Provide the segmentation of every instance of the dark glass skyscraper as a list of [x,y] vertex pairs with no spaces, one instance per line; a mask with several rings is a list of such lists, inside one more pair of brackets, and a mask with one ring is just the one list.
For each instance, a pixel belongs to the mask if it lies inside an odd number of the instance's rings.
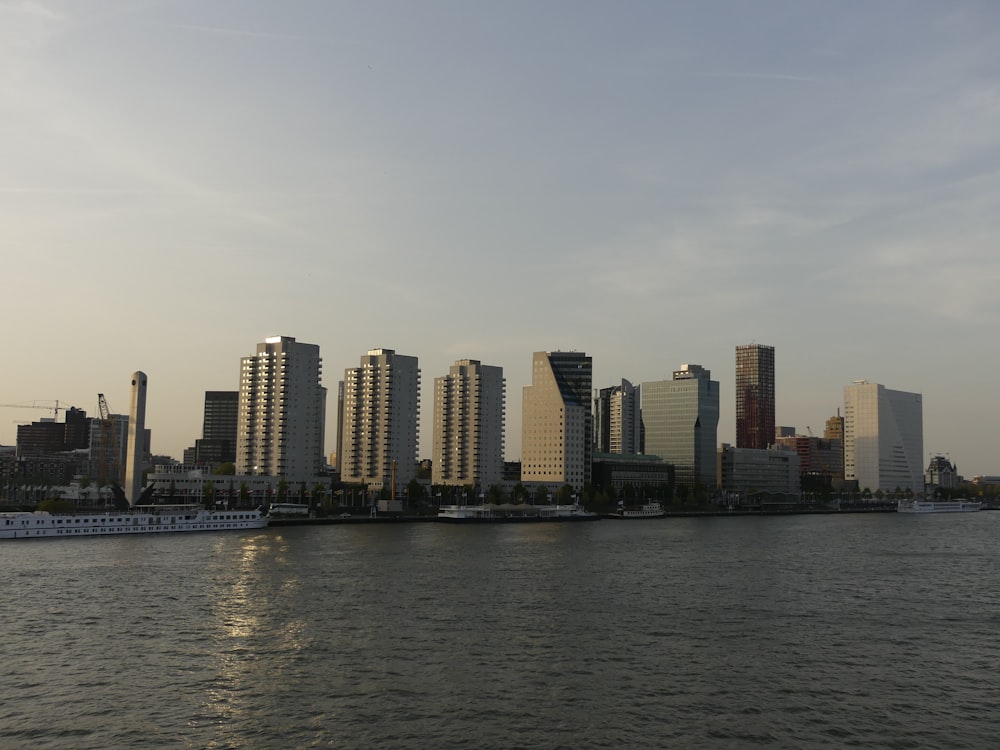
[[736,346],[736,446],[742,448],[766,449],[775,441],[775,380],[774,347],[756,344]]
[[236,445],[238,426],[238,409],[239,391],[205,391],[203,434],[202,439],[196,441],[196,461],[200,463],[217,464],[236,461]]

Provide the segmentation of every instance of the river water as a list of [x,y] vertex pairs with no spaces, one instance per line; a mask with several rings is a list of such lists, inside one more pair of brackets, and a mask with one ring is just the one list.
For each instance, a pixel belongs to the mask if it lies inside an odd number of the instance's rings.
[[456,526],[430,523],[277,528],[256,532],[0,542],[3,683],[0,687],[0,748],[771,748],[992,748],[1000,741],[1000,555],[1000,511],[953,515],[865,515],[667,519],[570,524]]

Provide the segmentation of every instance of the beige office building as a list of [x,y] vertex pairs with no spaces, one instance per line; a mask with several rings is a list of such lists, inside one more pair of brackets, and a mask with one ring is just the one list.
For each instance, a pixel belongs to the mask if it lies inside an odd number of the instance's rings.
[[592,359],[581,352],[534,352],[533,359],[532,384],[523,388],[522,421],[522,482],[545,483],[554,487],[568,484],[578,493],[590,480],[592,453],[592,415],[590,405],[592,382]]
[[502,367],[482,365],[478,360],[465,359],[456,361],[451,367],[448,375],[436,378],[434,384],[433,450],[432,455],[432,483],[445,485],[472,485],[483,491],[501,483],[503,472],[505,404],[505,383]]

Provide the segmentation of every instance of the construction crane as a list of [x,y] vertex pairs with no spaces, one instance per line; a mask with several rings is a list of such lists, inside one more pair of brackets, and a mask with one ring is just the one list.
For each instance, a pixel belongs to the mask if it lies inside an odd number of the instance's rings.
[[43,404],[36,400],[32,400],[34,401],[17,404],[0,404],[0,407],[9,408],[34,409],[43,409],[53,411],[54,419],[58,421],[59,411],[67,411],[66,407],[60,406],[60,400],[51,401],[54,405]]
[[98,405],[101,427],[101,446],[98,461],[98,478],[99,486],[121,483],[123,475],[118,426],[113,418],[107,401],[103,393],[98,393]]

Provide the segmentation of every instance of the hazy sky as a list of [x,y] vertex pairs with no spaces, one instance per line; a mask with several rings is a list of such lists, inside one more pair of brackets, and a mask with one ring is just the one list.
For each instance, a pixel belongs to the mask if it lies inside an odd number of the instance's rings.
[[[433,380],[461,357],[504,367],[508,386],[507,457],[520,458],[521,388],[529,382],[533,350],[583,350],[594,357],[594,387],[666,378],[683,363],[701,363],[722,383],[719,441],[734,441],[734,346],[755,341],[776,347],[778,423],[817,433],[843,403],[843,386],[861,378],[924,394],[924,452],[949,454],[963,475],[1000,472],[997,444],[1000,296],[1000,3],[937,0],[537,2],[336,2],[329,0],[0,0],[0,236],[5,354],[0,363],[0,403],[58,399],[96,413],[98,391],[121,413],[128,409],[130,374],[140,368],[149,376],[147,418],[156,451],[176,456],[200,437],[204,390],[238,388],[239,361],[268,336],[285,335],[320,345],[330,399],[326,445],[333,451],[336,383],[372,347],[420,357],[423,383],[421,455],[429,457]],[[14,444],[17,420],[39,419],[45,411],[0,409],[0,444]]]

